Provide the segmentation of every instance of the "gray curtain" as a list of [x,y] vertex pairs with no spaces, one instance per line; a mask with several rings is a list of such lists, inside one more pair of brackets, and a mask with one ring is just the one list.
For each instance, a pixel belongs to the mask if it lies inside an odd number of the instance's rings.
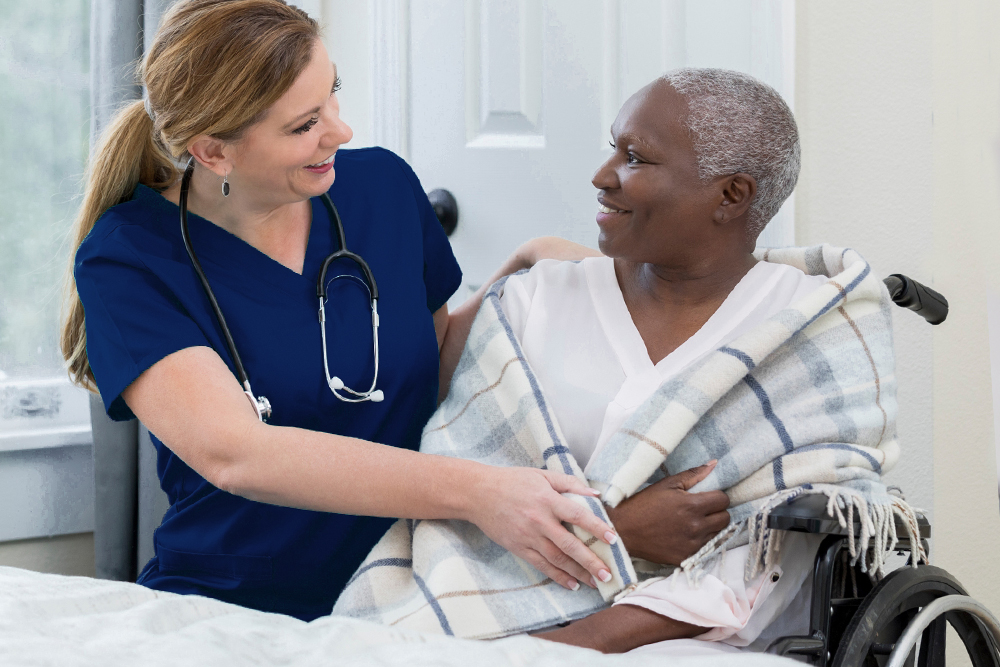
[[91,32],[90,36],[91,64],[91,146],[95,145],[99,133],[122,104],[130,100],[142,98],[142,89],[135,77],[135,65],[149,48],[163,13],[178,0],[91,0]]
[[[136,421],[117,423],[109,419],[99,396],[92,396],[91,407],[95,484],[95,525],[94,534],[96,577],[106,579],[134,581],[138,572],[153,554],[152,535],[168,506],[166,497],[160,488],[156,472],[155,451],[146,429]],[[135,78],[135,65],[149,46],[163,13],[175,0],[91,0],[91,146],[95,146],[99,134],[120,107],[128,101],[141,98],[142,90]]]
[[95,488],[95,517],[94,536],[96,577],[104,579],[134,581],[138,573],[153,555],[153,534],[169,506],[167,497],[160,487],[156,469],[156,452],[146,428],[136,420],[125,422],[115,422],[108,418],[100,397],[95,395],[91,399]]

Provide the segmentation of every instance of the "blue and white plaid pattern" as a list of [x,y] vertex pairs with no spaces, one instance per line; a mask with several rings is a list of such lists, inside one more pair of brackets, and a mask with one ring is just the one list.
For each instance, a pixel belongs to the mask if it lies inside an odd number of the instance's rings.
[[[752,542],[747,578],[774,560],[781,538],[762,527],[769,509],[797,494],[822,493],[829,497],[829,514],[848,522],[856,511],[862,520],[862,534],[854,552],[862,556],[874,538],[873,569],[882,569],[882,554],[895,543],[894,513],[913,523],[913,511],[880,482],[881,473],[892,467],[900,455],[895,431],[896,399],[889,296],[866,262],[854,251],[821,246],[758,251],[758,259],[795,266],[808,274],[831,277],[825,285],[661,386],[591,461],[589,484],[602,491],[603,502],[612,507],[665,475],[718,459],[718,466],[695,490],[725,489],[731,500],[731,526],[681,566],[694,578],[710,560],[733,544]],[[597,588],[568,591],[488,539],[478,528],[465,522],[400,520],[389,530],[348,584],[332,613],[421,630],[474,638],[492,638],[541,629],[594,613],[652,578],[638,575],[622,543],[610,546],[575,528],[576,532],[612,570],[613,579]],[[420,451],[469,459],[492,465],[544,467],[585,478],[567,447],[544,396],[500,307],[503,280],[489,290],[473,326],[447,398],[425,428]],[[603,505],[594,499],[572,496],[607,521]],[[642,562],[640,572],[657,572],[657,567]]]

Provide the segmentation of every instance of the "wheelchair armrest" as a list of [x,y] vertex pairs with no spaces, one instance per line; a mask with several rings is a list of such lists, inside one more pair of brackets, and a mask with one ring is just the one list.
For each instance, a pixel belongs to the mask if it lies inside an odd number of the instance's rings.
[[[768,518],[768,527],[776,529],[819,534],[848,535],[847,528],[842,528],[836,518],[828,516],[826,510],[828,500],[826,496],[820,494],[801,495],[790,502],[772,510]],[[927,540],[931,534],[931,528],[927,518],[918,513],[917,518],[920,537]],[[902,539],[906,538],[907,532],[905,526],[899,517],[895,517],[897,535]],[[854,534],[860,533],[860,519],[855,515],[854,524]]]

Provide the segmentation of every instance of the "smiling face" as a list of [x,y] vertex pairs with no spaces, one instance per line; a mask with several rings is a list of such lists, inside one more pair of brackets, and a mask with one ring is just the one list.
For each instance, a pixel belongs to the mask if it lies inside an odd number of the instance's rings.
[[699,178],[697,158],[692,140],[684,123],[688,112],[686,100],[667,83],[657,80],[639,91],[624,103],[612,127],[613,154],[595,173],[591,183],[599,189],[597,222],[600,228],[599,245],[603,254],[640,263],[671,265],[682,263],[712,246],[719,231],[715,218],[725,198],[720,184],[713,181],[706,183]]
[[351,139],[354,132],[339,118],[339,105],[335,92],[339,87],[339,77],[321,41],[316,39],[310,62],[283,96],[269,108],[263,119],[249,128],[243,136],[226,150],[230,181],[243,192],[257,192],[262,204],[276,206],[303,200],[325,193],[335,180],[334,156],[339,147]]

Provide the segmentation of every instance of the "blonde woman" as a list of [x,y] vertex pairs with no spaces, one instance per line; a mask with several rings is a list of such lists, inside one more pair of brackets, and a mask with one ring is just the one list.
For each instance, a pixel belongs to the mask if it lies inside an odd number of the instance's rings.
[[[73,289],[61,339],[73,380],[100,393],[112,419],[139,418],[149,429],[158,454],[158,475],[171,505],[155,535],[155,554],[137,580],[154,589],[199,594],[309,620],[329,612],[342,587],[394,518],[466,520],[564,586],[572,588],[609,576],[604,564],[562,525],[571,522],[610,542],[616,532],[560,493],[593,493],[569,476],[527,468],[499,468],[417,453],[421,429],[437,403],[439,376],[447,383],[464,343],[477,300],[451,314],[445,303],[460,284],[460,270],[415,174],[401,159],[384,149],[339,150],[353,134],[337,113],[339,78],[320,41],[316,22],[279,0],[189,0],[169,11],[140,70],[149,98],[123,108],[105,132],[92,160],[76,232]],[[265,424],[247,399],[222,328],[182,241],[179,223],[181,167],[192,159],[186,195],[190,240],[256,393],[268,396],[274,415]],[[317,278],[323,259],[340,248],[333,219],[319,196],[326,194],[336,203],[349,249],[365,260],[378,284],[378,349],[374,351],[369,286],[353,261],[335,261],[328,272],[325,357],[317,313]],[[547,257],[583,257],[586,249],[549,239],[526,244],[499,269],[498,278]],[[342,401],[375,394],[347,394],[329,379],[323,365],[346,387],[368,387],[377,363],[379,400]]]

